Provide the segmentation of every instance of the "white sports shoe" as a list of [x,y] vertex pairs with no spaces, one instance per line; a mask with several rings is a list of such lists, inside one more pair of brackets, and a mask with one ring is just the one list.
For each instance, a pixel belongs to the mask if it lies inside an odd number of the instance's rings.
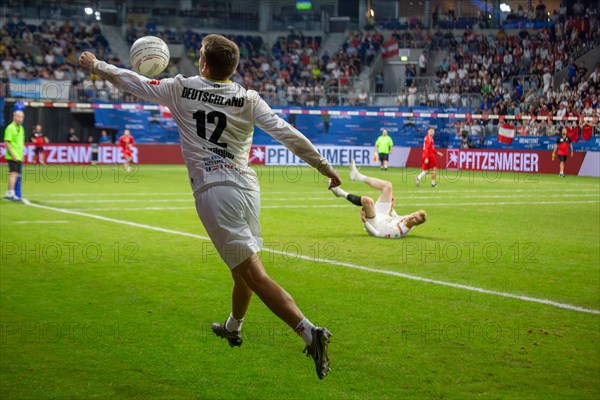
[[350,163],[349,174],[349,178],[352,182],[353,181],[359,180],[359,176],[360,174],[357,169],[355,165],[355,161],[353,160],[352,159]]

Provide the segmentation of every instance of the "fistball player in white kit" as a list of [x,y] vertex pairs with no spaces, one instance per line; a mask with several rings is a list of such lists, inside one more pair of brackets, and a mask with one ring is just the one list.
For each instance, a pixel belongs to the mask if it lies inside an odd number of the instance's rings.
[[239,61],[239,49],[235,43],[219,35],[209,35],[203,38],[200,59],[200,76],[188,77],[180,76],[159,80],[150,79],[128,70],[115,67],[97,59],[92,53],[84,52],[80,58],[81,66],[142,99],[168,106],[178,126],[183,156],[186,164],[198,214],[203,224],[221,257],[230,268],[234,284],[232,292],[232,312],[225,323],[214,323],[211,328],[216,335],[227,339],[231,346],[242,346],[241,326],[253,293],[257,294],[270,310],[297,332],[306,342],[305,352],[314,360],[318,377],[323,380],[329,370],[328,344],[332,335],[326,328],[316,327],[303,315],[291,296],[268,275],[256,253],[261,249],[259,216],[260,212],[260,191],[256,174],[247,164],[255,124],[279,141],[300,158],[331,180],[330,188],[341,185],[339,175],[304,135],[276,115],[255,90],[248,90],[229,80],[235,71]]
[[402,238],[409,234],[413,228],[425,222],[428,215],[423,209],[404,216],[399,216],[394,209],[395,201],[393,194],[393,188],[391,182],[367,176],[360,173],[356,168],[354,160],[352,160],[350,166],[350,180],[355,181],[361,181],[372,188],[380,191],[380,195],[376,201],[367,196],[359,196],[348,193],[340,187],[334,187],[330,189],[337,197],[341,197],[346,199],[353,204],[361,207],[361,220],[366,231],[372,236],[383,238]]

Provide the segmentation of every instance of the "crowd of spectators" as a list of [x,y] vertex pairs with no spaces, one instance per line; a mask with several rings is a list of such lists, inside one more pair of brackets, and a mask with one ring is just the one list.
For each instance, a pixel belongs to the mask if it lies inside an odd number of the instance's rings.
[[[569,133],[574,132],[574,139],[587,128],[597,127],[600,116],[600,62],[590,74],[585,67],[580,66],[571,78],[567,79],[556,89],[550,88],[541,95],[538,90],[531,88],[522,95],[516,91],[510,96],[501,98],[486,99],[474,113],[481,115],[482,119],[475,119],[459,123],[458,134],[465,130],[474,135],[496,135],[500,121],[497,117],[488,120],[489,115],[523,115],[536,117],[528,120],[519,120],[514,123],[518,135],[525,136],[553,136],[558,134],[563,126],[569,127]],[[584,118],[596,118],[594,122]],[[575,120],[568,120],[574,116]]]
[[[404,106],[427,105],[458,106],[477,106],[477,113],[497,115],[524,115],[591,116],[600,117],[600,110],[597,106],[597,97],[600,93],[598,65],[587,66],[582,62],[577,66],[573,60],[576,56],[600,44],[600,25],[594,9],[590,7],[585,11],[566,16],[564,9],[556,12],[556,17],[551,24],[535,30],[521,30],[517,35],[508,35],[502,28],[494,35],[476,29],[466,29],[461,37],[454,37],[450,31],[445,34],[438,30],[430,42],[431,48],[443,54],[436,65],[433,77],[414,79],[416,68],[412,65],[407,71],[405,86],[397,96],[396,104]],[[521,132],[536,135],[554,134],[555,123],[532,121],[526,124],[520,124]],[[557,91],[553,87],[553,75],[567,68],[566,80]],[[480,99],[476,105],[468,101],[474,98]],[[588,78],[589,68],[596,69]],[[479,125],[489,125],[487,121],[482,121]],[[496,119],[491,125],[498,124]]]
[[102,34],[97,24],[90,25],[84,24],[78,21],[58,23],[54,21],[48,22],[44,21],[37,25],[25,23],[21,17],[16,21],[10,17],[1,27],[0,55],[2,67],[0,71],[0,78],[34,79],[39,78],[62,80],[71,80],[75,85],[83,83],[86,78],[86,72],[81,70],[78,65],[78,56],[82,51],[91,50],[101,58],[119,64],[120,62],[111,52],[109,44]]
[[[483,114],[508,115],[514,114],[571,116],[599,115],[598,101],[600,73],[597,66],[575,65],[572,60],[574,54],[580,54],[600,43],[600,25],[594,8],[582,10],[579,0],[568,15],[564,4],[549,17],[552,22],[540,29],[522,30],[514,36],[500,29],[494,33],[484,32],[477,23],[457,37],[451,31],[443,32],[438,25],[435,32],[423,30],[420,23],[411,24],[409,30],[394,30],[386,33],[408,47],[427,47],[429,54],[444,53],[435,66],[433,76],[427,73],[427,57],[422,55],[417,65],[407,65],[406,87],[399,91],[396,101],[400,106],[473,106],[468,93],[478,98],[477,111]],[[305,36],[303,32],[292,30],[269,47],[260,36],[229,35],[240,47],[240,64],[232,79],[247,88],[258,90],[270,103],[294,105],[369,105],[369,94],[363,89],[354,89],[354,80],[365,66],[370,64],[377,55],[384,40],[382,32],[375,30],[349,31],[342,45],[332,55],[323,50],[321,36]],[[85,50],[92,50],[101,58],[119,66],[120,61],[112,54],[108,43],[101,33],[98,25],[87,25],[77,21],[60,23],[50,22],[32,25],[9,18],[2,28],[0,78],[32,79],[36,78],[67,79],[87,96],[110,100],[136,101],[133,97],[129,99],[107,82],[78,68],[78,55]],[[131,43],[141,36],[152,34],[163,38],[170,43],[181,43],[191,61],[197,63],[203,33],[178,27],[159,29],[153,23],[142,26],[130,25],[126,39]],[[567,67],[568,77],[558,91],[553,88],[552,76]],[[549,134],[553,128],[534,122],[528,130],[530,134]],[[382,71],[375,73],[375,92],[382,92],[384,79]],[[526,18],[540,19],[540,12],[527,15],[518,10],[517,14]],[[179,72],[172,63],[164,74],[172,76]],[[594,72],[588,76],[588,67],[594,68]],[[541,11],[541,2],[534,10]]]
[[[333,55],[322,49],[322,36],[305,36],[302,31],[291,30],[287,36],[280,36],[269,49],[260,36],[229,35],[228,37],[236,42],[240,50],[240,62],[232,80],[247,88],[259,91],[267,100],[279,104],[297,104],[314,105],[339,104],[340,97],[351,92],[353,80],[359,75],[363,67],[371,63],[380,50],[383,37],[378,31],[361,31],[347,32],[345,40],[338,50]],[[183,44],[187,55],[197,68],[203,34],[192,30],[165,29],[158,31],[154,25],[131,27],[128,32],[128,41],[133,42],[136,38],[149,34],[155,34]],[[352,99],[347,100],[347,104],[359,103],[358,98],[354,103]]]

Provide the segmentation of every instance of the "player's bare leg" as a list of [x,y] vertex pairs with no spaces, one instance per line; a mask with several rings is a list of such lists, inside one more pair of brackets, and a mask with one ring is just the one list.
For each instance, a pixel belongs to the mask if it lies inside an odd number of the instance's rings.
[[[350,180],[356,181],[360,181],[366,184],[372,188],[380,191],[381,193],[378,201],[387,202],[392,201],[393,193],[393,188],[391,182],[384,180],[372,177],[367,176],[360,173],[356,168],[354,160],[352,160],[350,164]],[[343,195],[338,197],[344,197]]]
[[132,157],[126,157],[124,165],[124,169],[128,172],[130,172],[131,171]]
[[432,177],[431,186],[433,187],[437,187],[436,179],[436,175],[437,169],[438,168],[434,167],[430,170],[432,170],[432,174],[431,172]]
[[237,346],[240,347],[243,341],[241,331],[243,321],[253,293],[241,278],[234,274],[232,274],[234,282],[232,292],[232,311],[225,323],[213,323],[211,327],[212,331],[218,336],[227,339],[231,347]]
[[415,182],[415,184],[417,187],[420,186],[421,180],[426,176],[429,171],[430,170],[423,169],[420,174],[416,177]]
[[16,184],[19,174],[16,172],[10,172],[8,177],[7,184],[7,188],[6,195],[3,199],[9,200],[13,200],[15,197],[15,188]]
[[559,176],[564,177],[564,167],[565,163],[564,161],[560,161],[560,172]]
[[[376,214],[375,205],[373,199],[367,196],[361,196],[361,204],[363,207],[361,211],[361,219],[362,221],[363,217],[369,219],[374,218]],[[365,222],[363,219],[363,223]]]
[[249,305],[253,292],[238,275],[231,273],[234,280],[234,283],[232,291],[232,317],[237,320],[243,320]]
[[[291,295],[273,280],[266,272],[262,263],[256,254],[253,255],[231,270],[234,281],[234,292],[232,296],[232,315],[234,319],[241,314],[245,314],[253,292],[257,294],[262,301],[268,308],[301,336],[307,345],[305,352],[314,360],[318,377],[322,379],[326,376],[329,370],[329,359],[327,352],[329,340],[332,335],[327,329],[314,326],[302,313],[295,303]],[[239,338],[239,345],[241,345],[241,334],[218,330],[225,325],[213,324],[213,330],[217,335],[227,338],[233,347],[232,340]]]
[[258,295],[265,305],[276,315],[291,327],[295,329],[299,323],[304,317],[291,296],[285,290],[269,277],[257,255],[254,254],[233,269],[232,274],[235,280],[242,280],[250,290]]
[[14,190],[19,174],[16,172],[12,172],[9,174],[8,185],[8,189],[10,190]]

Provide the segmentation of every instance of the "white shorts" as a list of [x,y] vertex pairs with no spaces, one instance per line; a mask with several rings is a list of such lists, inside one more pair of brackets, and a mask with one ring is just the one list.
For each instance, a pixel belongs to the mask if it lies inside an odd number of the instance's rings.
[[246,190],[233,186],[218,185],[194,193],[196,209],[200,219],[221,257],[231,270],[253,254],[261,250],[263,241],[260,237],[260,224],[259,220],[260,208],[260,192]]
[[372,226],[379,229],[384,222],[389,219],[389,214],[392,208],[392,202],[385,202],[375,201],[375,217],[369,220]]
[[376,214],[381,214],[388,215],[390,212],[392,208],[392,202],[380,202],[379,200],[375,202],[375,208]]

